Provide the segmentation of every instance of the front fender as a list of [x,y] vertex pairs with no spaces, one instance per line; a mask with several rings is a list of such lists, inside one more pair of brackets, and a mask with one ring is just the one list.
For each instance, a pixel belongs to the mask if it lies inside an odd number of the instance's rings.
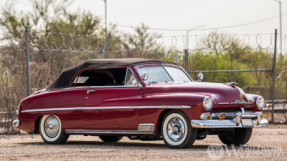
[[[207,96],[203,95],[194,94],[178,93],[173,93],[171,94],[156,94],[146,95],[141,99],[139,100],[138,107],[138,120],[139,124],[150,123],[152,123],[156,125],[155,129],[157,129],[157,124],[161,122],[161,120],[159,120],[161,113],[167,110],[180,110],[184,112],[188,117],[190,120],[195,119],[199,119],[201,114],[202,113],[206,112],[204,108],[203,107],[203,99]],[[184,107],[185,108],[180,108],[180,106],[188,106],[188,108]],[[144,108],[146,107],[150,107],[152,108]],[[150,106],[154,106],[154,108],[153,108]]]

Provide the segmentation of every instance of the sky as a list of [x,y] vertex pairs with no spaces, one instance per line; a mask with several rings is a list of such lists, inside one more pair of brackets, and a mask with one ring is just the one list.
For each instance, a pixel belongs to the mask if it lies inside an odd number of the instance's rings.
[[[247,34],[251,36],[240,36],[246,42],[257,42],[261,41],[267,45],[270,40],[270,33],[274,33],[274,31],[277,27],[279,33],[279,3],[273,0],[107,0],[107,15],[108,23],[115,23],[119,25],[132,26],[139,26],[142,22],[151,28],[160,29],[181,29],[178,31],[152,30],[149,31],[154,32],[161,33],[166,40],[173,41],[173,44],[184,45],[182,42],[182,36],[186,34],[186,30],[194,28],[196,26],[204,26],[195,28],[195,30],[189,32],[190,35],[200,35],[207,34],[215,30],[205,30],[212,28],[218,28],[217,31],[221,33],[225,33],[233,35],[243,35]],[[78,8],[88,10],[104,19],[105,15],[105,2],[102,0],[74,0],[73,5],[68,9],[76,11]],[[282,0],[282,15],[282,22],[283,44],[284,47],[284,34],[287,34],[287,0]],[[18,11],[31,9],[31,7],[28,0],[15,0],[17,3],[16,8]],[[271,17],[276,17],[270,20],[254,24],[231,28],[223,29],[218,29],[221,27],[239,25],[266,19]],[[132,28],[118,26],[118,30],[125,32],[132,32]],[[0,4],[4,5],[7,0],[1,0]],[[190,38],[190,41],[195,41],[195,36]],[[176,38],[172,40],[172,36],[176,36]],[[261,35],[256,38],[257,33]]]

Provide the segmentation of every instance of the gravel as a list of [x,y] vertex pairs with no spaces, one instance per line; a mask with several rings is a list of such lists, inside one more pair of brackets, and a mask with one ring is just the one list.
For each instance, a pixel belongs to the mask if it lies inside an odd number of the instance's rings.
[[216,135],[210,135],[205,139],[196,141],[193,146],[188,149],[171,149],[166,147],[163,141],[149,141],[129,140],[126,136],[119,143],[103,143],[98,137],[77,135],[70,136],[66,144],[58,145],[53,145],[44,143],[39,135],[9,135],[11,136],[0,135],[0,160],[54,160],[52,161],[61,160],[219,160],[280,160],[287,160],[287,125],[270,125],[270,128],[255,128],[250,141],[245,146],[225,147],[220,141]]

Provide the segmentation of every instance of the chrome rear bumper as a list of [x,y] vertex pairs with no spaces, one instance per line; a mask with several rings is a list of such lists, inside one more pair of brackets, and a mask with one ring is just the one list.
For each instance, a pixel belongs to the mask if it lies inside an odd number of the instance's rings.
[[[235,118],[231,120],[191,120],[191,126],[194,128],[239,128],[250,127],[250,126],[243,126],[241,122],[239,122],[238,126],[236,123],[236,118]],[[261,119],[259,124],[257,123],[257,119],[251,119],[253,123],[253,126],[251,126],[252,127],[268,127],[269,125],[268,121],[265,119]]]

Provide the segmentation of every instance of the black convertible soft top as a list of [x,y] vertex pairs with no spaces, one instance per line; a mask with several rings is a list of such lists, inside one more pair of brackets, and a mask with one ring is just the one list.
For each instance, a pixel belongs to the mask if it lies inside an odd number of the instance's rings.
[[47,89],[49,89],[65,87],[69,86],[69,84],[72,78],[75,74],[83,69],[87,68],[100,67],[109,67],[126,66],[143,63],[166,63],[177,64],[172,62],[157,60],[150,59],[134,58],[121,58],[117,59],[94,59],[88,60],[85,62],[76,66],[63,70],[61,74]]

